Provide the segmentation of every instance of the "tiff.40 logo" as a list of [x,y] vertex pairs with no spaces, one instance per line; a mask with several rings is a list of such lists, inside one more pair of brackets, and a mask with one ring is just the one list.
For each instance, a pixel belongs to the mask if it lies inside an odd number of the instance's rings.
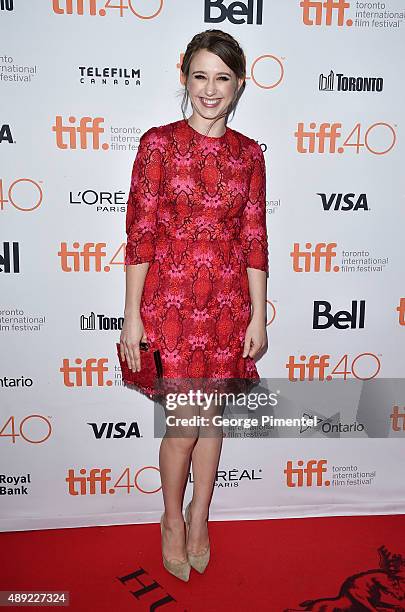
[[[157,7],[155,11],[145,15],[137,10],[132,4],[138,4],[131,0],[99,0],[52,0],[52,6],[54,14],[62,15],[66,14],[71,15],[75,14],[80,16],[84,15],[105,17],[109,14],[114,14],[123,17],[130,14],[140,19],[151,19],[157,17],[163,9],[163,0],[156,0],[152,3],[153,7]],[[150,5],[150,0],[145,4]]]
[[396,142],[396,132],[393,126],[385,122],[377,122],[368,127],[363,134],[363,128],[360,122],[356,124],[346,137],[342,133],[342,124],[337,122],[333,123],[322,123],[318,125],[314,122],[310,122],[307,128],[303,122],[299,122],[294,133],[296,140],[296,149],[298,153],[317,153],[342,154],[347,150],[354,149],[357,155],[363,150],[376,155],[383,155],[392,150]]
[[299,3],[302,10],[302,15],[303,23],[308,26],[319,26],[323,25],[330,26],[334,24],[338,26],[353,26],[353,19],[345,19],[347,9],[350,9],[350,3],[344,0],[327,0],[323,1],[313,0],[303,0]]

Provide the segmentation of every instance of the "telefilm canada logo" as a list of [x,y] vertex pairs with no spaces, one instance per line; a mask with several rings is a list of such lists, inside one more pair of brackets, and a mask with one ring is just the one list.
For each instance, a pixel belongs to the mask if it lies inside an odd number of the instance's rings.
[[84,85],[110,85],[141,86],[141,68],[115,67],[80,66],[78,67],[79,75],[79,82]]
[[383,77],[353,76],[347,76],[342,73],[337,73],[332,70],[330,70],[329,74],[320,73],[318,81],[318,85],[319,91],[367,92],[379,92],[383,91]]

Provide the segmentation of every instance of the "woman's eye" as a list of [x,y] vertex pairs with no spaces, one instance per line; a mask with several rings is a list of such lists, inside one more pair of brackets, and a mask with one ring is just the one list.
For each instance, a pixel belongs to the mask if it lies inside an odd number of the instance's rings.
[[[226,76],[221,76],[220,75],[219,80],[228,81],[229,81],[229,78]],[[195,78],[198,79],[203,79],[206,77],[203,75],[195,75]]]

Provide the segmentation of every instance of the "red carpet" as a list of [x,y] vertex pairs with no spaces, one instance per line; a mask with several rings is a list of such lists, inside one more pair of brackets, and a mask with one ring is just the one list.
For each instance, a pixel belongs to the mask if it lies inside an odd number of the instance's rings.
[[[313,610],[317,612],[361,612],[369,610],[405,612],[405,515],[226,522],[210,522],[211,561],[204,575],[192,571],[189,583],[182,583],[163,569],[160,553],[160,532],[158,524],[1,533],[1,590],[65,590],[70,592],[70,607],[60,608],[76,612],[129,611],[217,612],[226,610],[243,611],[253,609],[277,612],[289,610]],[[377,552],[381,546],[385,546],[385,554]]]

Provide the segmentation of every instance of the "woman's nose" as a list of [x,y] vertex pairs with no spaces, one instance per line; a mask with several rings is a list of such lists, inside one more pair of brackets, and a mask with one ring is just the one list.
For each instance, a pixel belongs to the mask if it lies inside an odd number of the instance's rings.
[[212,96],[214,95],[216,90],[215,83],[213,82],[207,82],[205,89],[207,97],[208,96]]

